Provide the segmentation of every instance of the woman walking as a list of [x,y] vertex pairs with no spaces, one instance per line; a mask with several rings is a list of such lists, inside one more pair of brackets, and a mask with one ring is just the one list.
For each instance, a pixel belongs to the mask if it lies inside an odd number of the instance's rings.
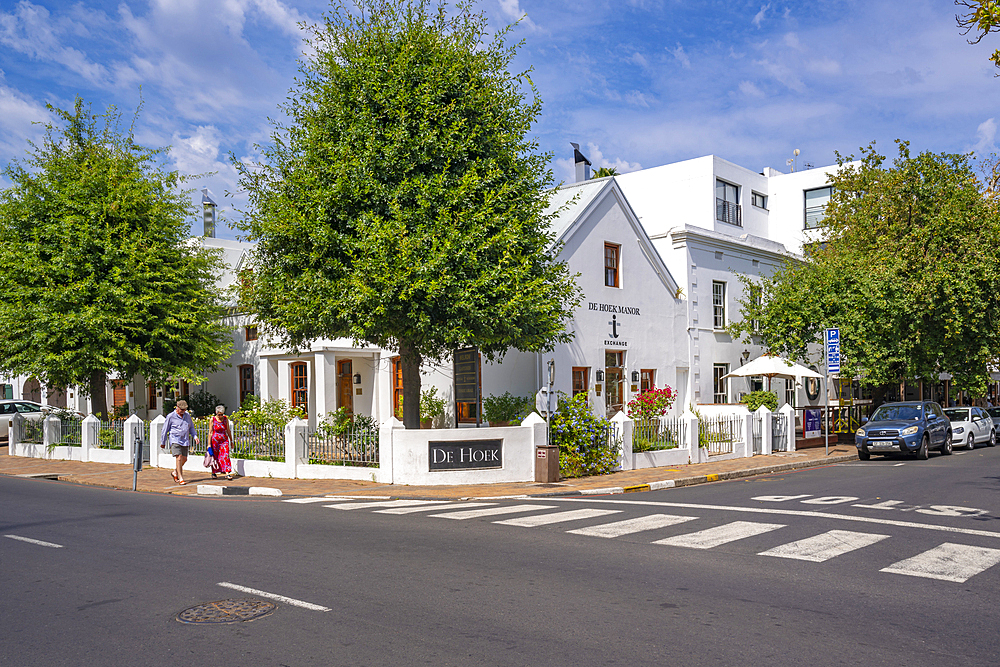
[[232,466],[230,458],[230,446],[232,439],[230,423],[224,412],[224,406],[218,405],[211,421],[211,446],[213,451],[212,472],[212,478],[217,479],[219,474],[224,474],[227,480],[232,480]]

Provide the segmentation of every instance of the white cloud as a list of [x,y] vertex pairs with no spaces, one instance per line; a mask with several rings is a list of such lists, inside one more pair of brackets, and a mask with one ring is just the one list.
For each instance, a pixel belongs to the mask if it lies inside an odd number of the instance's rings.
[[595,171],[603,167],[616,169],[619,174],[622,174],[643,169],[639,162],[630,162],[619,157],[617,157],[612,161],[606,158],[597,144],[588,141],[587,145],[588,149],[587,156],[592,163],[592,167]]
[[822,75],[831,76],[840,74],[841,70],[841,66],[839,62],[830,58],[822,58],[811,60],[806,63],[806,69],[811,72]]
[[650,103],[645,94],[637,90],[633,90],[625,94],[624,99],[626,102],[634,106],[649,107]]
[[536,26],[532,21],[520,7],[519,0],[498,0],[501,11],[509,20],[514,21],[521,20],[519,25],[533,30]]
[[764,97],[764,93],[753,83],[749,81],[741,81],[738,87],[743,94],[752,97]]
[[794,49],[798,49],[800,45],[798,35],[794,32],[789,32],[784,35],[783,40],[786,46]]
[[647,59],[639,52],[635,52],[630,58],[630,61],[634,64],[638,65],[641,67],[647,67],[649,63]]
[[688,56],[685,52],[681,44],[679,42],[674,49],[667,48],[681,64],[685,68],[690,68],[691,66],[690,60]]
[[997,125],[994,118],[992,117],[978,125],[976,135],[978,140],[972,149],[975,153],[982,155],[997,151],[995,141],[997,129]]
[[751,22],[753,25],[759,29],[765,17],[765,12],[771,7],[770,3],[762,6],[760,10],[754,17]]
[[791,68],[783,64],[766,60],[758,61],[754,63],[770,76],[790,89],[797,92],[802,92],[805,88],[804,84]]

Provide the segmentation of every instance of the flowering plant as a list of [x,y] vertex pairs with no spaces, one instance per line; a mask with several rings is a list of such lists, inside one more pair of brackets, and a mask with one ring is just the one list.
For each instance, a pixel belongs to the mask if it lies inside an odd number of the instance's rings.
[[557,411],[552,415],[550,435],[552,444],[559,445],[560,476],[565,478],[607,474],[617,468],[619,450],[621,443],[612,426],[606,419],[593,415],[587,403],[587,393],[581,393],[569,399],[560,393]]
[[676,395],[668,385],[660,389],[654,387],[633,398],[628,404],[627,413],[630,418],[643,421],[664,415],[676,400]]

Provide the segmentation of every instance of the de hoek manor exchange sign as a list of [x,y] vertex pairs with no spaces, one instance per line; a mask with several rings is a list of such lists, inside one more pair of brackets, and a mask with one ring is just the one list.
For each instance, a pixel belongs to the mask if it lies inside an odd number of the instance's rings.
[[429,441],[429,471],[451,470],[502,468],[502,455],[503,439],[490,439],[488,440],[451,441]]

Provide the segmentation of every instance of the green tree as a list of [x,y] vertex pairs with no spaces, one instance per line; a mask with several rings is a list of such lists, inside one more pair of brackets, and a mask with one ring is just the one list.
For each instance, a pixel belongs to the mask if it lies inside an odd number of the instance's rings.
[[171,376],[201,382],[200,372],[216,368],[230,353],[229,329],[221,323],[225,312],[215,288],[218,256],[190,242],[185,217],[193,213],[189,194],[177,189],[184,179],[161,165],[167,149],[149,149],[136,145],[131,129],[125,134],[119,130],[120,116],[113,107],[104,115],[95,115],[78,99],[72,112],[49,106],[57,121],[46,124],[42,145],[31,144],[27,159],[11,162],[2,172],[14,185],[0,193],[0,293],[0,372],[35,375],[51,387],[81,386],[90,394],[95,414],[107,414],[105,387],[109,372],[130,378],[137,372],[156,382]]
[[404,425],[419,428],[421,360],[438,359],[458,348],[475,345],[491,359],[511,348],[539,352],[572,338],[563,325],[579,301],[579,292],[565,264],[558,261],[545,210],[553,180],[546,155],[526,136],[542,104],[527,74],[508,71],[516,49],[505,42],[509,28],[490,37],[485,18],[463,3],[453,12],[425,0],[360,0],[357,11],[339,3],[310,34],[314,54],[300,65],[301,76],[284,109],[292,121],[277,126],[261,166],[235,162],[252,205],[240,227],[258,245],[242,278],[241,304],[275,340],[295,351],[318,337],[340,337],[399,351],[402,365]]
[[808,249],[806,261],[790,263],[769,278],[741,280],[755,286],[752,296],[740,301],[744,320],[731,326],[734,334],[749,342],[754,336],[773,353],[807,360],[807,345],[820,342],[823,328],[840,327],[843,373],[861,375],[864,384],[877,385],[919,379],[936,382],[939,372],[951,372],[955,386],[981,396],[985,391],[989,367],[1000,355],[1000,215],[995,198],[984,191],[966,156],[925,152],[913,157],[906,142],[899,142],[899,156],[890,167],[872,145],[863,150],[859,163],[837,156],[841,169],[832,177],[833,195],[826,211],[824,241]]
[[601,167],[593,173],[592,178],[594,179],[618,175],[617,169],[614,167]]
[[[996,0],[955,0],[955,5],[965,9],[955,16],[963,35],[973,34],[974,38],[969,40],[969,44],[977,44],[990,33],[1000,31],[1000,8]],[[1000,67],[1000,49],[996,49],[990,57],[995,66]]]

